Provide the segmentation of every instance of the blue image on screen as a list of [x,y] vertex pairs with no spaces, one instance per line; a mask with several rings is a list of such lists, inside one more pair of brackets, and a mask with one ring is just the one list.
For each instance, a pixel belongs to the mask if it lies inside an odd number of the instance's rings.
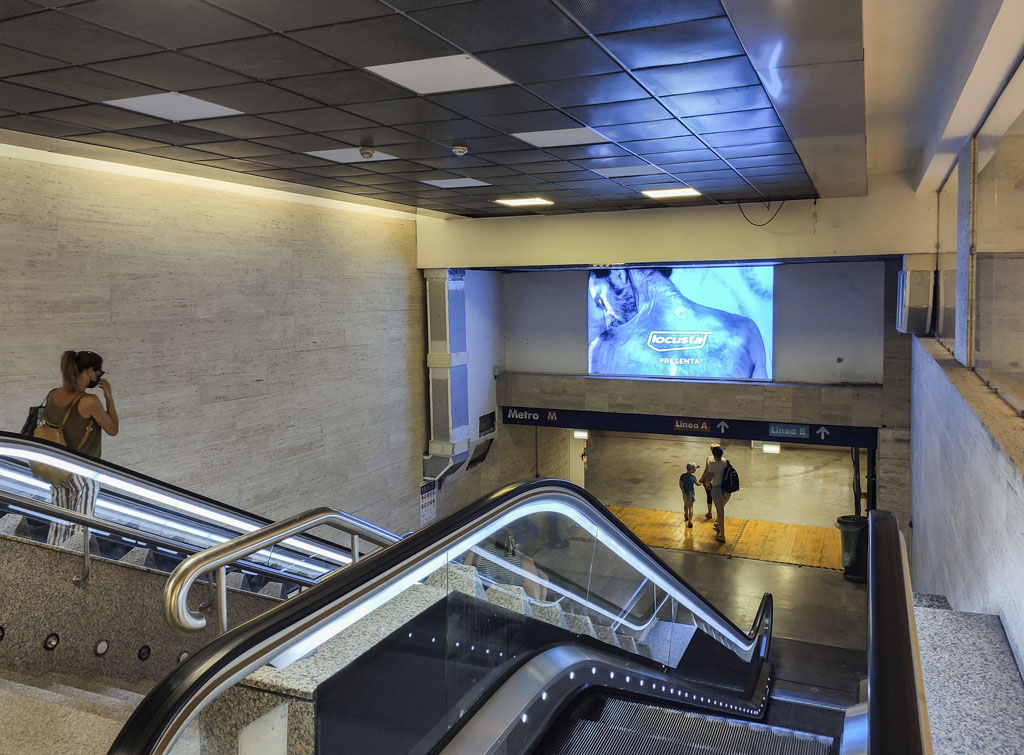
[[772,379],[773,325],[773,266],[702,266],[643,268],[613,268],[591,271],[589,279],[588,328],[590,374],[761,380]]

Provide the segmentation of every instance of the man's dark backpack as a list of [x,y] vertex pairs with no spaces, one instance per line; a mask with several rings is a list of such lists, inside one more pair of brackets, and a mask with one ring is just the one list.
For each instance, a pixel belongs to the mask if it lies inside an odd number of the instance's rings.
[[722,474],[721,490],[725,493],[733,493],[739,490],[740,486],[740,482],[738,473],[728,460]]

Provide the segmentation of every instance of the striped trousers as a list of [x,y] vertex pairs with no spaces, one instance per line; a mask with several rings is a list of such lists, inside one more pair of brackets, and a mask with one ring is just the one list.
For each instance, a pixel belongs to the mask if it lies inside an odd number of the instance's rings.
[[[52,487],[52,504],[56,506],[89,516],[94,516],[96,502],[100,486],[97,481],[79,476],[73,474],[68,480]],[[51,523],[46,543],[52,545],[61,545],[69,538],[80,533],[81,526],[68,522],[55,521]]]

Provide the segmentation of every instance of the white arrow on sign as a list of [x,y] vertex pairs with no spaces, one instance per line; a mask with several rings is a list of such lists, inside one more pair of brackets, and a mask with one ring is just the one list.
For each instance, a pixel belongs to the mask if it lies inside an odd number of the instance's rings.
[[723,435],[724,433],[729,426],[723,419],[716,425],[720,431]]
[[823,426],[814,432],[816,433],[822,441],[824,438],[831,433]]

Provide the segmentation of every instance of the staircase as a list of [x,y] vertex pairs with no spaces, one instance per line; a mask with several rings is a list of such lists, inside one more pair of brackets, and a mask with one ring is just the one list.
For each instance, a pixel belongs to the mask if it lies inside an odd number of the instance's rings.
[[104,755],[130,713],[142,698],[146,688],[126,689],[126,682],[101,678],[83,679],[49,674],[30,676],[10,671],[0,671],[0,731],[3,735],[0,745],[0,752],[21,755]]

